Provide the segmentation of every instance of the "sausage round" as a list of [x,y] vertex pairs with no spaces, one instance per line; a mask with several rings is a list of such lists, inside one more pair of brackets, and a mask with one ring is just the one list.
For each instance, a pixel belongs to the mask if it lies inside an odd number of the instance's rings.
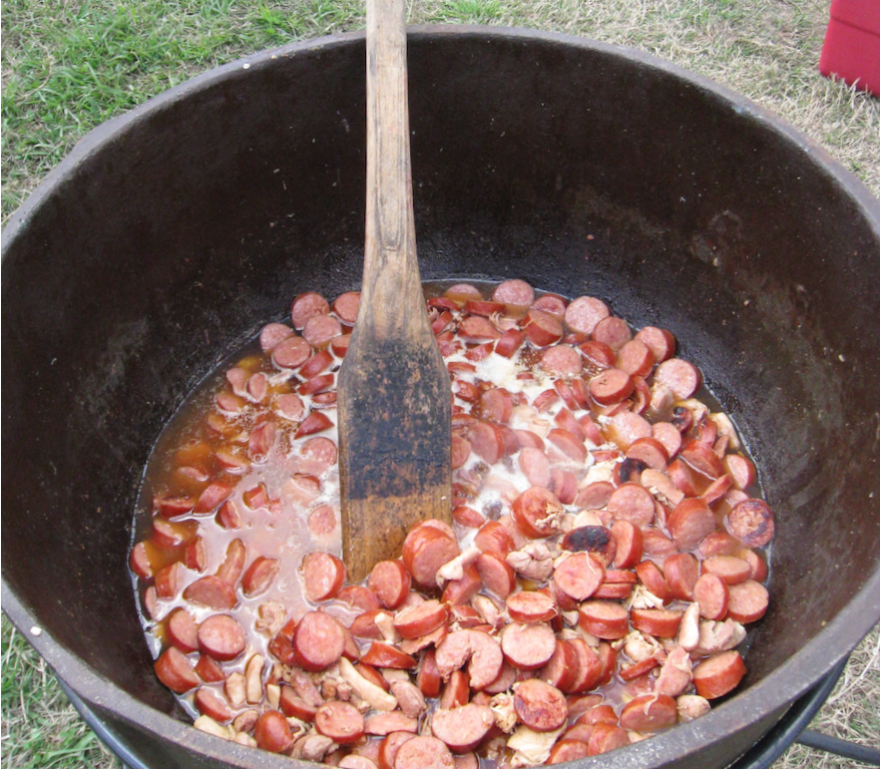
[[260,715],[255,724],[253,734],[259,748],[272,752],[279,753],[286,751],[293,742],[293,736],[289,725],[283,714],[276,710],[269,710]]
[[578,621],[581,628],[588,633],[599,638],[607,640],[616,640],[622,638],[627,634],[629,615],[626,609],[618,603],[604,600],[591,600],[580,604]]
[[493,301],[517,307],[526,307],[532,305],[535,300],[533,287],[525,281],[518,279],[508,279],[499,284],[494,290],[492,296]]
[[345,582],[346,570],[343,562],[337,557],[327,553],[315,552],[306,555],[303,560],[301,568],[306,596],[312,601],[321,601],[336,597]]
[[494,717],[490,706],[470,703],[463,706],[450,709],[438,709],[434,711],[431,720],[431,730],[434,736],[447,745],[455,753],[465,753],[474,749],[483,739],[494,724]]
[[610,311],[606,304],[599,299],[594,297],[582,296],[572,301],[565,310],[564,319],[565,324],[570,330],[590,336],[599,322],[610,315]]
[[766,613],[769,601],[769,595],[767,589],[759,582],[749,579],[742,583],[730,586],[727,608],[729,616],[736,621],[746,624],[757,621]]
[[773,513],[767,504],[761,500],[749,498],[735,505],[724,521],[727,531],[746,545],[750,547],[762,547],[766,545],[772,540],[775,533],[775,526]]
[[709,700],[720,697],[736,688],[746,673],[746,667],[739,652],[732,650],[714,655],[696,666],[693,672],[693,681],[698,695]]
[[448,616],[448,608],[438,600],[432,599],[420,604],[402,609],[394,618],[393,625],[400,635],[406,639],[414,639],[432,632],[446,623]]
[[528,536],[535,538],[542,538],[554,535],[558,530],[565,510],[559,500],[553,493],[546,489],[538,486],[532,486],[515,499],[511,508],[511,516],[518,527]]
[[592,553],[581,553],[572,554],[556,567],[553,576],[553,580],[557,587],[572,598],[578,601],[584,601],[592,595],[603,581],[605,570],[602,561]]
[[411,531],[406,537],[403,547],[403,562],[415,582],[424,587],[434,586],[437,570],[461,553],[455,539],[436,527],[422,524]]
[[367,585],[369,589],[376,597],[380,605],[388,609],[396,609],[401,606],[408,594],[411,586],[411,577],[402,561],[395,560],[393,561],[383,561],[376,564],[371,571]]
[[365,723],[362,714],[351,704],[343,701],[333,700],[323,704],[317,709],[314,722],[318,732],[332,739],[339,744],[349,744],[358,740],[365,733]]
[[670,696],[662,694],[644,694],[634,698],[623,707],[620,716],[620,727],[640,732],[653,732],[673,726],[677,721],[677,708],[675,700]]
[[345,648],[346,640],[345,630],[335,618],[323,612],[307,612],[296,626],[292,642],[295,659],[300,667],[308,671],[317,671],[325,669],[339,660]]
[[504,658],[513,666],[528,670],[540,668],[548,662],[553,655],[557,643],[555,635],[551,627],[545,624],[529,624],[513,623],[508,625],[502,630],[500,638]]
[[455,765],[452,754],[446,744],[435,737],[417,736],[401,745],[398,749],[394,763],[394,769],[454,769]]
[[564,725],[568,716],[568,705],[564,694],[557,688],[538,679],[527,679],[514,687],[514,707],[518,720],[530,729],[540,732],[554,731]]
[[158,678],[167,687],[180,695],[200,685],[200,681],[187,657],[178,649],[172,646],[165,650],[157,659],[154,664],[154,670]]
[[240,624],[233,617],[226,615],[213,615],[202,622],[198,629],[198,645],[201,651],[216,660],[221,661],[228,661],[236,658],[243,652],[246,644],[245,634]]
[[633,381],[629,374],[617,368],[609,368],[602,371],[590,380],[589,390],[592,397],[599,405],[610,405],[619,403],[631,395],[635,386]]

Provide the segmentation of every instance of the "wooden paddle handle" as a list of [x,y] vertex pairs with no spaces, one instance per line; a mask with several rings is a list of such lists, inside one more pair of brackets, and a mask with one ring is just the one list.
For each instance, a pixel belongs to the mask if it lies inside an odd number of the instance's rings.
[[422,296],[415,241],[408,115],[405,11],[404,0],[367,0],[367,171],[365,265],[361,303],[371,309],[374,335],[379,339],[394,328],[428,325]]

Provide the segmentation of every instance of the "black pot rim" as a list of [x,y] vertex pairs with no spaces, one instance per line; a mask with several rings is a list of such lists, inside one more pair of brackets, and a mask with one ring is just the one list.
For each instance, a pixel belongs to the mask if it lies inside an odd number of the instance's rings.
[[[632,746],[613,758],[617,769],[649,769],[684,757],[739,730],[763,716],[780,713],[824,678],[845,658],[880,619],[880,570],[876,571],[846,606],[805,646],[757,684],[731,698],[700,719]],[[880,202],[857,178],[808,137],[767,110],[727,88],[645,52],[564,34],[517,28],[443,25],[410,27],[410,40],[426,38],[478,38],[490,43],[501,40],[535,41],[588,50],[625,59],[680,79],[697,90],[711,94],[738,112],[747,114],[812,157],[819,171],[845,190],[880,241]],[[243,767],[291,766],[290,759],[270,756],[209,735],[152,708],[117,687],[55,641],[3,579],[1,608],[63,680],[75,683],[75,691],[88,704],[112,710],[120,718],[220,761],[231,760]],[[169,105],[220,82],[247,77],[248,71],[271,66],[276,59],[306,55],[316,50],[363,43],[363,31],[310,40],[260,52],[206,72],[93,129],[41,183],[10,220],[3,232],[2,254],[15,240],[17,234],[57,187],[102,147]],[[880,516],[880,500],[872,503]]]

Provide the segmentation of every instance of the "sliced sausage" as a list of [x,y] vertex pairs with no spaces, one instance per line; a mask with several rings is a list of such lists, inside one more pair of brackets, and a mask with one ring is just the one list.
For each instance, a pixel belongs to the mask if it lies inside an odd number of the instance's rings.
[[324,297],[315,292],[307,292],[297,296],[291,306],[291,317],[294,327],[298,330],[303,329],[309,319],[316,316],[329,314],[330,310],[330,306]]
[[752,569],[748,561],[733,555],[713,555],[704,559],[701,565],[703,574],[712,574],[718,576],[728,585],[735,585],[744,582],[752,576]]
[[259,716],[254,726],[253,735],[258,747],[269,752],[280,753],[287,751],[293,743],[293,736],[289,725],[283,714],[276,710],[269,710]]
[[628,733],[622,727],[612,724],[602,723],[594,726],[590,738],[588,745],[588,751],[590,756],[606,753],[619,748],[629,745],[630,741]]
[[727,584],[717,575],[706,573],[699,577],[694,587],[693,594],[694,600],[700,605],[700,616],[709,620],[723,620],[728,611],[729,591]]
[[294,331],[289,326],[279,323],[269,323],[261,330],[259,338],[261,348],[263,352],[269,352],[280,342],[294,334]]
[[236,658],[245,650],[246,640],[244,631],[240,624],[232,617],[227,615],[213,615],[205,620],[199,625],[197,637],[199,649],[205,654],[218,661],[228,661]]
[[178,649],[172,646],[165,650],[154,663],[154,670],[158,678],[167,687],[180,695],[200,685],[200,681],[187,657]]
[[183,592],[183,599],[196,604],[219,610],[228,610],[233,608],[237,602],[234,588],[227,582],[215,576],[204,576],[189,585]]
[[699,473],[713,480],[719,478],[724,472],[723,464],[710,446],[698,439],[694,439],[686,444],[680,453],[680,457]]
[[642,341],[638,337],[624,343],[617,352],[615,366],[633,376],[646,377],[652,370],[655,360],[652,350]]
[[[366,734],[382,736],[386,736],[391,733],[403,731],[413,733],[418,732],[418,718],[396,710],[389,712],[377,714],[365,719],[364,730]],[[398,683],[407,683],[400,680]]]
[[603,665],[597,653],[581,638],[575,638],[564,641],[574,649],[577,657],[577,666],[576,673],[569,689],[570,693],[577,694],[589,691],[597,685],[603,673]]
[[232,720],[233,714],[228,704],[218,695],[213,690],[202,687],[196,693],[194,699],[194,703],[200,714],[205,715],[220,723],[224,723]]
[[514,570],[507,562],[504,555],[499,552],[490,551],[481,553],[475,563],[475,567],[479,576],[481,584],[484,588],[498,597],[503,599],[507,598],[516,587],[516,575]]
[[526,447],[521,449],[518,459],[518,464],[520,469],[531,485],[545,488],[549,488],[551,479],[551,472],[550,463],[545,453],[540,448]]
[[198,627],[192,615],[183,608],[177,608],[168,615],[165,628],[169,642],[185,654],[192,653],[198,649]]
[[641,485],[634,483],[625,483],[613,491],[608,501],[607,509],[616,520],[625,520],[638,527],[644,527],[650,525],[654,518],[655,512],[654,500],[651,494]]
[[589,757],[588,744],[584,741],[576,739],[571,739],[567,737],[555,743],[546,762],[544,762],[549,765],[553,765],[573,761]]
[[536,678],[553,686],[564,693],[569,693],[578,682],[579,662],[578,652],[570,641],[559,639],[557,643],[553,656],[536,674]]
[[444,565],[460,554],[459,547],[455,539],[436,527],[423,524],[410,531],[403,544],[403,563],[415,582],[419,585],[425,587],[430,587],[434,585],[437,571]]
[[562,323],[552,314],[539,310],[529,309],[525,319],[524,330],[526,335],[533,345],[540,348],[547,347],[556,343],[561,339],[563,331]]
[[339,295],[333,302],[331,308],[341,321],[348,325],[353,325],[356,321],[358,313],[360,301],[360,292],[352,291]]
[[716,530],[716,522],[715,517],[708,505],[700,498],[687,498],[677,505],[667,520],[667,527],[677,547],[681,550],[694,550],[704,538]]
[[699,563],[695,557],[688,553],[676,553],[669,556],[663,564],[664,575],[673,597],[685,601],[694,601],[694,589],[700,575],[700,568]]
[[579,375],[583,368],[582,357],[578,350],[566,345],[556,345],[545,350],[542,354],[540,364],[542,369],[548,373],[568,379]]
[[446,585],[441,598],[442,602],[452,607],[468,603],[482,588],[482,580],[479,572],[475,564],[471,564],[464,568],[462,578],[455,580],[450,580]]
[[335,597],[341,589],[346,579],[346,570],[343,562],[337,557],[327,553],[314,552],[306,555],[303,560],[301,568],[306,596],[312,601],[322,601]]
[[679,611],[660,609],[633,609],[630,613],[630,619],[634,628],[650,635],[662,638],[672,638],[676,636],[680,627],[683,613]]
[[767,504],[761,500],[749,498],[735,505],[725,519],[724,524],[728,532],[749,547],[762,547],[766,545],[772,540],[775,533],[775,525],[773,513]]
[[729,598],[727,607],[729,616],[738,622],[745,624],[757,621],[766,613],[769,601],[769,595],[767,589],[759,582],[751,579],[729,587]]
[[474,545],[480,549],[483,553],[491,552],[495,552],[505,556],[515,549],[514,541],[509,532],[502,524],[497,521],[487,521],[479,530],[476,534],[474,540]]
[[583,601],[592,596],[604,579],[605,568],[601,560],[592,553],[575,553],[556,567],[553,576],[553,581],[557,587],[572,598],[578,601]]
[[598,322],[591,335],[594,341],[606,344],[615,352],[619,351],[625,344],[631,340],[632,334],[628,324],[623,319],[613,316],[609,316]]
[[393,769],[397,753],[401,746],[406,742],[414,738],[416,735],[410,732],[392,732],[381,741],[378,757],[378,763],[379,769]]
[[676,340],[672,333],[665,329],[651,326],[645,326],[635,335],[635,339],[644,343],[651,351],[657,363],[661,363],[674,355],[676,347]]
[[398,750],[395,758],[394,769],[454,769],[455,765],[452,754],[446,744],[435,737],[423,736],[417,736],[401,745]]
[[535,538],[541,538],[550,536],[558,532],[564,512],[564,508],[557,497],[547,489],[537,486],[532,486],[516,498],[512,504],[511,515],[517,526],[528,536]]
[[529,624],[513,623],[504,627],[500,635],[501,647],[505,659],[513,666],[528,670],[536,669],[545,665],[553,655],[557,643],[555,635],[551,627],[545,624]]
[[590,336],[599,322],[610,315],[610,311],[606,304],[596,297],[581,296],[572,301],[565,310],[564,319],[565,324],[570,330]]
[[507,597],[506,606],[512,620],[525,623],[540,622],[548,622],[558,615],[558,609],[554,597],[547,591],[520,591]]
[[564,725],[568,716],[568,707],[565,696],[559,689],[538,679],[529,679],[518,684],[514,689],[514,707],[518,720],[530,729],[540,732],[554,731]]
[[655,563],[646,559],[635,566],[635,570],[638,577],[642,583],[652,594],[666,603],[672,600],[672,591],[663,573]]
[[274,347],[271,354],[273,363],[279,368],[286,369],[296,369],[308,360],[312,354],[312,349],[307,340],[299,336],[289,336]]
[[448,618],[448,608],[439,601],[432,599],[420,604],[403,609],[394,617],[393,624],[398,633],[405,639],[414,639],[432,632],[445,624]]
[[512,305],[516,307],[526,307],[531,305],[535,302],[534,290],[530,284],[523,280],[519,279],[508,279],[499,284],[494,290],[492,296],[493,301],[508,305]]
[[653,732],[673,726],[677,723],[677,708],[675,700],[670,696],[663,694],[646,694],[635,697],[623,707],[620,716],[620,726],[626,729],[642,732]]
[[361,662],[379,668],[388,668],[402,670],[415,669],[417,665],[415,658],[403,652],[395,646],[382,642],[374,641],[368,650],[361,658]]
[[603,563],[605,567],[609,567],[614,560],[617,548],[614,536],[610,529],[603,526],[580,526],[566,533],[561,544],[562,549],[575,552],[590,552],[595,554]]
[[629,397],[632,393],[635,385],[629,374],[617,368],[609,368],[602,371],[590,380],[589,390],[592,397],[599,405],[610,405],[619,403]]
[[292,642],[295,659],[300,667],[308,671],[319,671],[325,669],[339,660],[343,653],[346,643],[346,631],[335,618],[323,612],[316,611],[306,613],[296,626]]
[[520,348],[525,340],[525,333],[516,328],[512,328],[505,331],[495,344],[495,353],[504,357],[511,359]]
[[259,555],[242,576],[242,591],[246,597],[254,597],[266,591],[273,581],[279,570],[280,565],[277,559],[267,558]]
[[611,531],[614,538],[616,547],[613,562],[614,567],[620,569],[634,568],[641,560],[643,549],[643,537],[641,529],[632,522],[625,520],[616,520],[611,527]]
[[746,667],[739,652],[732,650],[714,655],[693,668],[693,681],[698,695],[709,700],[720,697],[736,688],[746,673]]
[[383,561],[376,564],[371,571],[367,585],[369,589],[376,597],[380,605],[388,609],[396,609],[401,606],[408,594],[411,586],[411,577],[402,561],[395,560],[393,561]]
[[591,600],[581,604],[579,608],[578,624],[586,632],[598,638],[608,640],[616,640],[624,637],[628,632],[628,626],[629,614],[623,606],[617,603],[605,600]]
[[461,707],[435,710],[431,719],[431,730],[434,736],[447,745],[454,753],[465,753],[476,748],[487,734],[494,724],[494,716],[490,707],[473,703],[469,703]]
[[328,429],[334,426],[332,421],[324,414],[318,411],[312,411],[302,422],[298,428],[294,436],[297,439],[308,435],[312,435]]
[[678,400],[685,400],[689,398],[698,390],[702,383],[702,377],[698,368],[690,363],[678,358],[670,358],[659,364],[654,373],[654,381],[669,388]]
[[351,703],[336,700],[326,702],[317,709],[314,722],[318,732],[332,739],[339,744],[349,744],[358,740],[365,733],[365,723],[362,714]]

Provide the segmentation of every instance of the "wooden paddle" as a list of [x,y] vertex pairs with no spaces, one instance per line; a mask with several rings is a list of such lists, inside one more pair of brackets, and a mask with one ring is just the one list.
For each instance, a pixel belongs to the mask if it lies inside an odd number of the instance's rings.
[[343,557],[351,583],[364,579],[377,561],[398,558],[406,531],[418,520],[433,518],[451,521],[451,382],[428,320],[417,262],[412,194],[408,115],[405,13],[403,0],[367,0],[367,160],[366,241],[362,291],[357,320],[338,380],[338,406],[343,547]]

